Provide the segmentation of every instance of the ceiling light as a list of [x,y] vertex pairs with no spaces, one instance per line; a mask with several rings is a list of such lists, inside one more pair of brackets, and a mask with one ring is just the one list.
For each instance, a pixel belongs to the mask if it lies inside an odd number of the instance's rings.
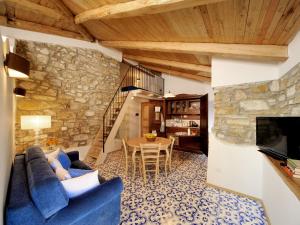
[[170,98],[177,97],[172,93],[170,91],[169,89],[168,94],[167,92],[164,96],[164,98]]
[[5,64],[9,77],[18,78],[27,78],[29,77],[30,65],[29,61],[23,57],[20,56],[11,52],[9,52],[6,57]]

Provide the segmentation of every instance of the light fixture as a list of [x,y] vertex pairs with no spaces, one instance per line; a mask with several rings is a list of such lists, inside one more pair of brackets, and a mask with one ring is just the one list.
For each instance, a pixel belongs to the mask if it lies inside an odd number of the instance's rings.
[[176,96],[172,93],[171,92],[169,89],[168,94],[167,92],[164,96],[164,98],[172,98]]
[[[169,89],[168,94],[167,92],[164,96],[164,98],[172,98],[177,97],[172,93],[171,92]],[[166,78],[165,76],[165,80],[170,80],[171,78],[172,77],[168,74],[165,74]]]
[[47,128],[51,128],[51,116],[39,115],[26,116],[28,115],[24,116],[21,116],[21,129],[24,130],[28,130],[32,129],[35,130],[35,145],[39,145],[39,133],[41,129]]
[[14,53],[10,52],[6,55],[5,65],[9,76],[9,77],[16,78],[28,78],[29,76],[30,66],[30,62],[26,59]]
[[25,97],[26,93],[26,89],[20,87],[16,87],[14,90],[14,94],[18,97]]

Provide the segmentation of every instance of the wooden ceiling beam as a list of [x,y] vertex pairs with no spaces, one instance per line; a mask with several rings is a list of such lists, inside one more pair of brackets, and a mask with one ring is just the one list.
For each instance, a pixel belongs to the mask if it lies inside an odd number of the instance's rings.
[[41,5],[35,3],[27,0],[5,0],[6,5],[11,7],[18,8],[22,10],[26,10],[33,13],[42,15],[55,20],[61,20],[63,19],[63,15],[55,10]]
[[204,82],[211,82],[211,79],[212,78],[203,76],[195,75],[183,72],[172,70],[159,67],[145,64],[143,64],[141,65],[147,68],[152,70],[157,71],[171,75],[185,78],[199,81]]
[[16,19],[14,20],[10,20],[6,23],[10,27],[27,30],[55,35],[67,37],[76,39],[85,40],[85,39],[81,34],[69,31],[64,30],[50,26],[38,24],[36,23],[25,21]]
[[161,13],[171,11],[203,5],[225,1],[223,0],[135,0],[132,1],[121,3],[106,5],[98,8],[85,11],[79,14],[75,18],[75,23],[77,24],[85,22],[90,20],[103,19],[113,19],[130,17]]
[[95,39],[87,30],[83,25],[79,24],[75,24],[74,17],[74,16],[70,9],[66,6],[62,0],[50,0],[68,17],[70,17],[70,20],[74,21],[74,25],[78,31],[79,32],[87,39],[91,41],[94,41]]
[[[94,41],[94,38],[81,26],[75,24],[73,16],[67,16],[55,10],[35,3],[27,0],[5,0],[5,2],[8,6],[21,9],[22,10],[26,10],[33,13],[38,14],[39,14],[48,18],[50,18],[56,21],[62,21],[66,23],[68,25],[72,26],[83,36],[82,40]],[[62,7],[61,4],[60,7]],[[45,25],[40,25],[43,26]]]
[[209,66],[195,64],[179,62],[177,61],[173,61],[161,59],[147,57],[135,55],[125,54],[123,54],[123,58],[133,60],[144,63],[148,63],[162,65],[167,66],[184,69],[189,70],[199,71],[210,74],[211,72],[211,67]]
[[205,55],[232,58],[251,59],[256,60],[279,61],[285,61],[288,57],[288,47],[280,45],[265,45],[243,44],[232,44],[210,43],[198,43],[176,42],[155,42],[133,41],[101,41],[102,45],[109,47],[120,49],[133,49],[164,52],[183,53]]

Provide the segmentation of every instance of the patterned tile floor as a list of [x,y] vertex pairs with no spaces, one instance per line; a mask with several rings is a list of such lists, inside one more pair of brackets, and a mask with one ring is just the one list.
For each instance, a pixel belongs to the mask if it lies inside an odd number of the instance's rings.
[[206,185],[206,175],[207,159],[205,155],[201,155],[174,151],[173,157],[172,172],[166,177],[161,167],[161,173],[156,186],[152,179],[148,179],[148,183],[144,186],[141,177],[137,171],[136,179],[132,179],[132,171],[129,171],[127,178],[124,173],[124,156],[122,151],[117,151],[109,154],[105,163],[99,166],[100,173],[106,178],[110,178],[116,176],[122,177],[124,184],[124,191],[122,195],[122,208],[121,225],[128,225],[152,224],[181,225],[191,224],[196,225],[261,225],[268,224],[264,210],[260,203],[250,199],[214,188]]

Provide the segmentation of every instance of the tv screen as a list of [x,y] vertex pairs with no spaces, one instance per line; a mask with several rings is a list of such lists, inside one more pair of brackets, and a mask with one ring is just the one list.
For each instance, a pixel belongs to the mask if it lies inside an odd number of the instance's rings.
[[256,117],[256,144],[260,149],[261,151],[274,156],[281,159],[285,159],[289,158],[296,159],[300,159],[300,117]]

